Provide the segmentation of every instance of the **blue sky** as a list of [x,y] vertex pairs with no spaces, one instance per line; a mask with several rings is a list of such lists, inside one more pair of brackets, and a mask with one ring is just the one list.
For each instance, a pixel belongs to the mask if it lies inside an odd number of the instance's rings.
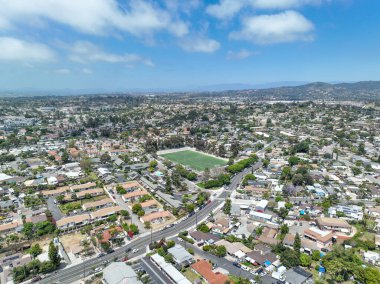
[[147,0],[119,1],[115,0],[0,0],[0,89],[36,88],[41,89],[83,89],[116,90],[139,89],[192,89],[204,86],[224,84],[257,84],[286,81],[346,81],[379,80],[380,60],[380,2],[367,0],[166,0],[159,1]]

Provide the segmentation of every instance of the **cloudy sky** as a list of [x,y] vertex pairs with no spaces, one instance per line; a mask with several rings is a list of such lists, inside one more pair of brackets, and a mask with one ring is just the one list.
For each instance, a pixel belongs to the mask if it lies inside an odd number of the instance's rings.
[[212,85],[240,83],[245,84],[258,84],[283,81],[341,81],[378,80],[380,67],[380,3],[370,0],[170,0],[0,0],[0,89],[27,88],[52,89],[100,89],[117,90],[121,89],[190,88]]

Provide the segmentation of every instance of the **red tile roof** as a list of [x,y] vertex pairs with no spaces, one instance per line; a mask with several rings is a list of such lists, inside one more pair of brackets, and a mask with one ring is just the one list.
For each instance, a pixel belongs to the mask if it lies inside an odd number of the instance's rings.
[[198,260],[197,262],[191,265],[191,267],[205,279],[206,279],[208,283],[213,284],[224,284],[228,279],[229,278],[225,275],[218,272],[216,273],[215,274],[212,270],[212,265],[206,260]]

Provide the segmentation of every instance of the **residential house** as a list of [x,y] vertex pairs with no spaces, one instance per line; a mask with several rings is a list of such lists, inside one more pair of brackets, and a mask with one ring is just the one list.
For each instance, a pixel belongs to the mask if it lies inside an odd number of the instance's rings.
[[182,246],[177,244],[169,249],[168,248],[168,252],[173,255],[173,258],[175,262],[177,268],[180,269],[184,267],[188,267],[190,265],[195,262],[195,261],[194,257]]
[[77,215],[66,217],[63,218],[57,221],[56,224],[57,228],[64,232],[76,230],[90,223],[91,223],[91,217],[90,215],[86,213],[86,214]]
[[139,198],[145,195],[150,194],[145,190],[137,190],[135,191],[134,191],[127,193],[122,196],[123,201],[126,202],[133,202]]
[[141,217],[140,219],[142,223],[148,222],[155,223],[160,223],[166,219],[170,218],[171,216],[170,212],[168,211],[161,211],[157,212],[151,213]]
[[137,284],[141,284],[143,283],[139,280],[138,276],[131,266],[130,266],[123,262],[112,262],[103,270],[102,274],[103,276],[102,283],[105,284],[117,284],[124,283]]
[[203,259],[204,260],[199,260],[193,264],[191,266],[192,269],[199,274],[200,274],[205,281],[210,284],[225,284],[229,277],[219,272],[213,272],[211,263],[207,260]]
[[319,217],[315,219],[318,226],[321,230],[329,230],[335,232],[340,232],[344,233],[349,234],[352,232],[352,226],[348,224],[345,220],[337,218]]
[[206,233],[199,231],[194,231],[189,234],[191,238],[195,240],[198,244],[208,243],[209,244],[213,244],[221,239],[219,236],[210,233]]
[[157,266],[159,267],[160,271],[170,279],[172,283],[179,284],[191,284],[191,282],[181,273],[171,264],[166,262],[164,258],[158,254],[153,254],[151,257],[152,262]]
[[82,209],[85,211],[91,210],[98,209],[105,207],[110,206],[113,204],[114,204],[112,199],[110,198],[106,198],[104,199],[92,202],[85,203],[82,205]]
[[90,213],[91,218],[94,220],[103,220],[110,216],[115,214],[122,210],[123,209],[119,206],[111,206],[113,207],[108,207],[100,209],[96,211]]
[[331,245],[333,241],[333,235],[331,231],[323,231],[315,227],[311,227],[309,228],[304,230],[304,237],[315,242],[316,242],[318,247],[323,248]]

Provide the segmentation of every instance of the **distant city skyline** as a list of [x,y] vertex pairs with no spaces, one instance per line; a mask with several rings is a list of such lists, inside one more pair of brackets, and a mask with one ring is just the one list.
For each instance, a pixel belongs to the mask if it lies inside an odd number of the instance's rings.
[[0,90],[38,89],[77,90],[83,89],[100,90],[192,90],[232,85],[255,86],[281,82],[294,84],[320,81],[327,82],[344,82],[379,80],[380,60],[380,19],[379,14],[380,4],[375,1],[335,0],[215,0],[211,1],[187,0],[138,1],[96,0],[69,1],[64,0],[0,0]]

